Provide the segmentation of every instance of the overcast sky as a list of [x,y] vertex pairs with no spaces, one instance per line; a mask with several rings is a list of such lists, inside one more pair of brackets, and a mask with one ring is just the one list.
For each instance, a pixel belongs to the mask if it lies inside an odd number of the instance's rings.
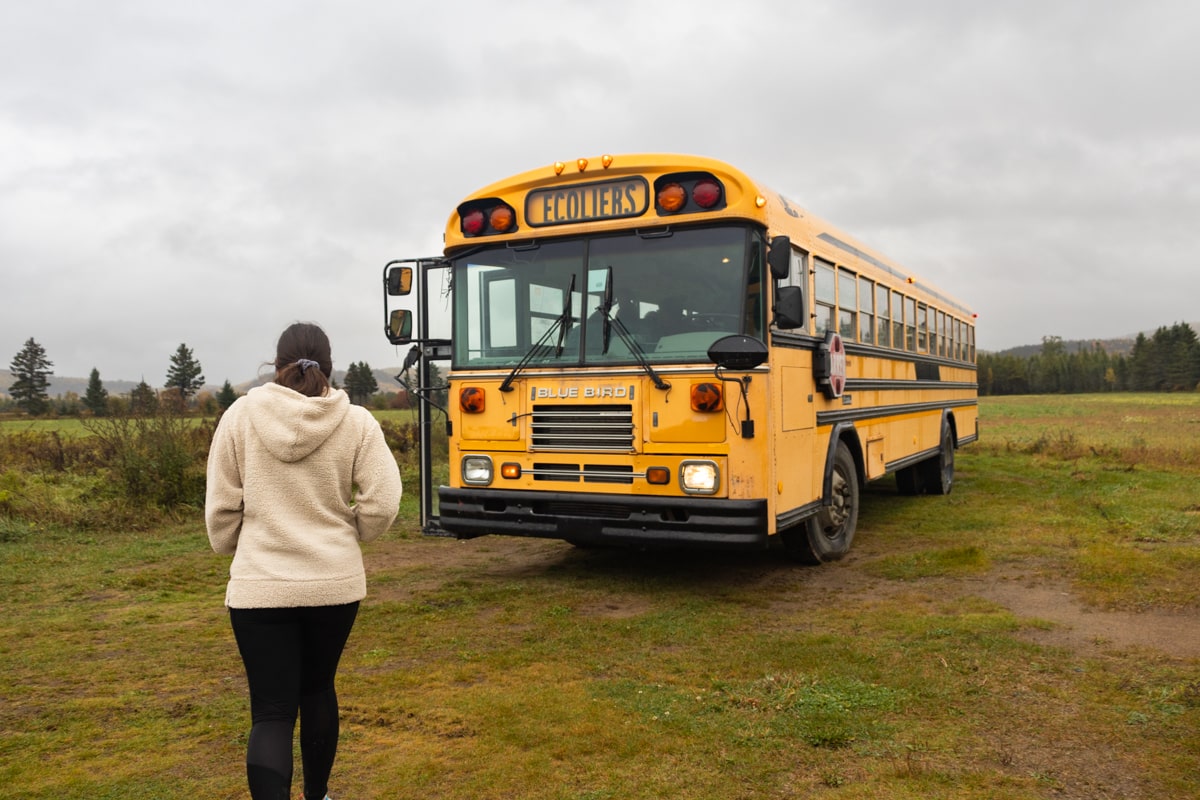
[[504,176],[554,162],[624,152],[680,152],[721,158],[967,303],[978,312],[978,345],[987,351],[1040,341],[1044,335],[1102,339],[1200,318],[1200,28],[1200,5],[1188,0],[977,2],[970,0],[625,0],[537,2],[374,0],[206,0],[0,0],[0,368],[31,338],[43,345],[57,376],[146,381],[160,387],[178,344],[191,346],[209,383],[249,381],[272,358],[279,331],[295,320],[315,320],[329,331],[337,369],[363,359],[378,368],[398,365],[404,355],[382,337],[381,267],[391,258],[437,255],[448,215],[465,195]]

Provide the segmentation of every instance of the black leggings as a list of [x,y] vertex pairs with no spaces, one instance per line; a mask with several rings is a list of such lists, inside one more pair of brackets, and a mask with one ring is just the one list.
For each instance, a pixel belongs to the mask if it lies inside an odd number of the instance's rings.
[[359,602],[339,606],[249,609],[230,609],[231,624],[247,674],[253,723],[247,748],[246,765],[249,787],[253,800],[287,800],[290,794],[293,769],[293,737],[297,715],[301,720],[300,745],[306,800],[321,800],[326,796],[328,779],[335,759],[339,733],[338,708],[335,684],[337,666],[357,613]]

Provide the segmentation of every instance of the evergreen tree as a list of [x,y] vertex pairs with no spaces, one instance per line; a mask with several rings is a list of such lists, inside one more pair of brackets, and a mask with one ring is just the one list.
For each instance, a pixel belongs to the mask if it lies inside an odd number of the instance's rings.
[[130,393],[130,412],[136,416],[150,415],[157,411],[158,401],[155,392],[143,379]]
[[350,364],[345,376],[345,389],[349,395],[352,403],[364,406],[371,396],[379,391],[378,384],[369,365],[365,362],[358,362]]
[[177,390],[181,403],[186,406],[189,399],[203,386],[205,379],[202,373],[201,365],[195,359],[191,350],[186,345],[181,343],[175,354],[170,358],[171,364],[166,377],[166,383],[164,388]]
[[90,374],[88,385],[83,400],[83,405],[95,416],[103,416],[107,414],[108,408],[108,392],[104,387],[97,368],[93,368]]
[[53,374],[50,368],[54,365],[47,359],[45,349],[31,337],[14,357],[9,368],[16,380],[8,389],[17,405],[31,415],[38,416],[48,409],[48,378]]
[[228,409],[238,397],[237,393],[227,379],[216,396],[217,403],[222,410]]

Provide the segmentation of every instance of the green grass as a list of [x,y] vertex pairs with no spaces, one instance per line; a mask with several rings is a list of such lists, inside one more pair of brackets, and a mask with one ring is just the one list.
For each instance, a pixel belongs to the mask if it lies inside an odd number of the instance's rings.
[[[343,736],[331,791],[339,798],[712,798],[1193,798],[1200,792],[1200,661],[1114,645],[1086,652],[1035,644],[1048,622],[1016,616],[975,588],[1006,571],[1063,583],[1093,607],[1177,614],[1181,627],[1200,619],[1200,516],[1195,488],[1200,469],[1185,457],[1200,415],[1200,397],[1106,397],[984,399],[981,442],[959,451],[957,485],[949,497],[902,497],[889,480],[867,487],[854,551],[847,561],[812,570],[791,566],[777,553],[727,555],[576,550],[558,542],[493,538],[463,542],[419,536],[415,530],[417,485],[409,475],[402,519],[385,540],[366,546],[370,591],[339,672]],[[33,528],[0,514],[0,604],[0,795],[24,799],[245,797],[242,761],[249,720],[244,678],[222,604],[228,559],[210,553],[198,515],[149,532]]]

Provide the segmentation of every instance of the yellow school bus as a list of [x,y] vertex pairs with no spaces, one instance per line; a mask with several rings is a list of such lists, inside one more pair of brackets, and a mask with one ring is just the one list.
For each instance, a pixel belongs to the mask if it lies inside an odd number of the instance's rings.
[[[423,488],[423,517],[428,530],[462,538],[499,534],[561,539],[583,546],[607,545],[763,548],[776,543],[800,562],[818,563],[843,557],[854,539],[862,485],[892,474],[902,494],[946,494],[953,484],[955,449],[978,438],[974,318],[964,304],[728,164],[694,156],[637,153],[554,163],[494,183],[466,197],[449,216],[442,256],[391,262],[384,267],[385,332],[393,344],[413,343],[412,363],[448,358],[446,404],[449,456],[448,485]],[[429,336],[431,298],[449,305],[451,334],[447,340]],[[413,287],[420,309],[404,308]]]

